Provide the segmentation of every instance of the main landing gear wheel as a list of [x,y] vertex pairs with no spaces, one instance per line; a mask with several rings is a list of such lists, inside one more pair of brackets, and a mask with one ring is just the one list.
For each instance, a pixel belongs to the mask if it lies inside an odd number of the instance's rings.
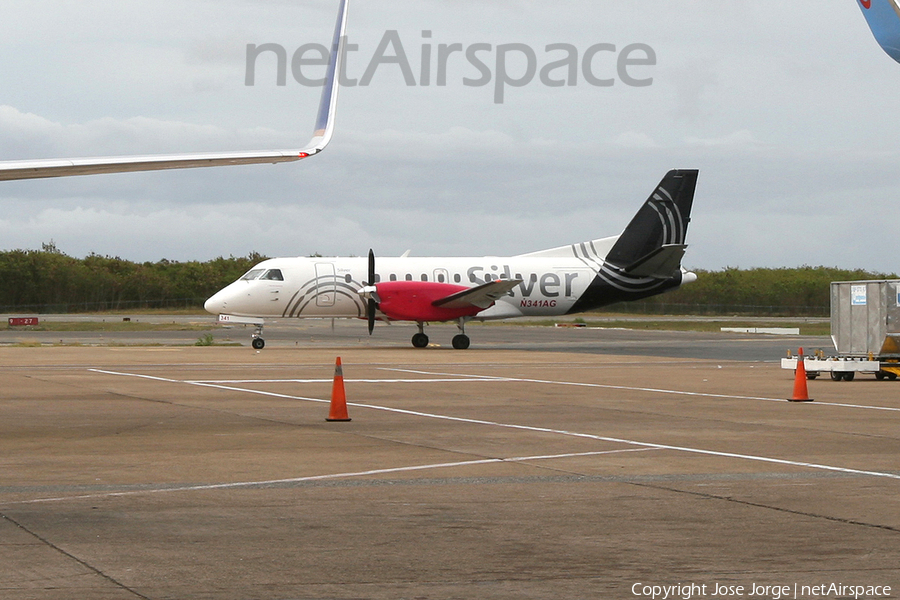
[[470,340],[468,336],[463,334],[455,335],[452,341],[452,345],[454,349],[464,350],[469,348],[470,344]]
[[463,350],[468,349],[470,345],[470,339],[465,333],[465,325],[468,319],[465,316],[458,319],[457,325],[460,333],[452,339],[452,345],[454,349]]
[[429,343],[429,339],[427,335],[423,333],[417,333],[412,336],[412,345],[417,348],[423,348],[427,347]]

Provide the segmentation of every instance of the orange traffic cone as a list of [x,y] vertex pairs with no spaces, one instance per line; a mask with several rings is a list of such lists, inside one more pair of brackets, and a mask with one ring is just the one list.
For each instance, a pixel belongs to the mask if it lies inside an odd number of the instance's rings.
[[793,393],[793,397],[788,400],[791,402],[806,402],[813,401],[808,394],[807,379],[803,355],[803,350],[801,347],[798,354],[797,365],[795,372],[795,379]]
[[337,357],[336,362],[329,416],[325,420],[330,422],[337,421],[351,421],[348,414],[342,369],[341,358]]

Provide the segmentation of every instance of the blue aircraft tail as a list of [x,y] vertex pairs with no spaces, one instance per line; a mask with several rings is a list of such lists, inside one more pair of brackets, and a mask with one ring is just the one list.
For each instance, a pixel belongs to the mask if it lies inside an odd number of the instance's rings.
[[856,0],[860,6],[867,21],[877,41],[888,55],[892,57],[895,61],[900,62],[900,7],[895,0]]

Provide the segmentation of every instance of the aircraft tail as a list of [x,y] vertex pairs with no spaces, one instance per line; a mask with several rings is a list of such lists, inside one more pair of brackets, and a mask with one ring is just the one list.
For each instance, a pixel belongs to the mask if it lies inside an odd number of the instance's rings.
[[888,55],[900,63],[900,7],[895,0],[857,0],[875,38]]
[[619,237],[605,258],[606,262],[619,268],[627,275],[639,277],[669,278],[680,268],[682,258],[687,247],[685,241],[698,175],[698,170],[671,170],[663,179]]

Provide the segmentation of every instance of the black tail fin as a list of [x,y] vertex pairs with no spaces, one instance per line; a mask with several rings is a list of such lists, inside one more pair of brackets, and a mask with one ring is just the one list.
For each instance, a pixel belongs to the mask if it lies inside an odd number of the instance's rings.
[[632,275],[664,278],[669,277],[680,267],[680,262],[686,248],[685,241],[698,175],[698,170],[671,170],[663,179],[620,236],[606,257],[605,261]]

